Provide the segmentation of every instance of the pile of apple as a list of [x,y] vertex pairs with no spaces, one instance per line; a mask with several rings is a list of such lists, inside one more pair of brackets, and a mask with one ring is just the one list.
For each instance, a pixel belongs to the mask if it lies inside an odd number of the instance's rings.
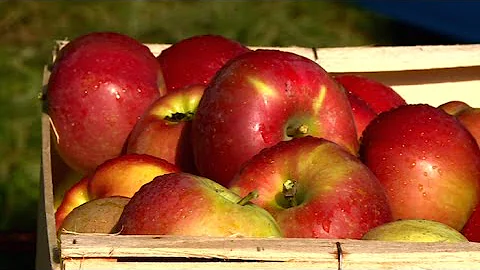
[[233,40],[214,35],[195,36],[178,42],[156,55],[135,39],[118,33],[88,33],[73,40],[60,50],[52,69],[47,88],[47,106],[52,125],[54,145],[63,161],[84,177],[65,193],[56,211],[57,230],[139,234],[268,237],[361,238],[372,229],[401,220],[426,220],[439,223],[460,232],[471,241],[480,241],[479,211],[474,211],[480,200],[480,150],[475,138],[480,139],[480,110],[456,100],[437,107],[425,104],[409,104],[390,87],[365,77],[351,75],[333,76],[314,61],[293,53],[270,49],[253,50]]

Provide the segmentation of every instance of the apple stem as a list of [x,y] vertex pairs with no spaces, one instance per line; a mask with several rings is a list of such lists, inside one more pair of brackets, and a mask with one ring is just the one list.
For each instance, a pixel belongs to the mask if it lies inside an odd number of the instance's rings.
[[242,206],[246,205],[248,203],[252,200],[258,197],[259,195],[257,190],[255,190],[249,193],[238,201],[237,204],[238,204]]
[[191,121],[193,118],[194,114],[195,113],[191,112],[182,113],[178,112],[173,113],[173,114],[165,116],[164,119],[165,120],[172,122],[180,122],[185,121],[183,122]]
[[292,180],[288,180],[283,183],[283,194],[285,198],[289,203],[290,207],[293,207],[298,205],[298,203],[296,199],[297,186],[297,182]]
[[308,133],[309,129],[308,125],[302,124],[299,126],[291,127],[287,127],[286,133],[288,137],[296,138],[305,136]]

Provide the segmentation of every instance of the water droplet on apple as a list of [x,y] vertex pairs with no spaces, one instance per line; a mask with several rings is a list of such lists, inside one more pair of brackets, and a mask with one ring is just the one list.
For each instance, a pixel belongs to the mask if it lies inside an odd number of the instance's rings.
[[424,188],[422,184],[419,184],[418,186],[418,190],[421,191],[423,191]]
[[426,197],[427,195],[426,191],[425,193],[424,191],[422,194],[423,197]]
[[88,95],[88,90],[86,90],[84,91],[82,96],[85,97]]
[[437,170],[437,171],[439,175],[442,175],[443,171],[440,169]]
[[413,161],[410,165],[410,168],[414,168],[416,165],[415,161],[414,163]]
[[403,185],[406,185],[404,186],[408,185],[408,182],[407,181],[403,181]]
[[423,172],[423,174],[426,178],[428,175],[428,173],[427,172]]

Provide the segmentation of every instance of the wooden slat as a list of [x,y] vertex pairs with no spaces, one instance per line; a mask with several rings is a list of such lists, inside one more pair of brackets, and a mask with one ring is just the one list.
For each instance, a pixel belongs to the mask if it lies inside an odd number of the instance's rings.
[[[316,61],[326,70],[333,73],[340,72],[377,72],[394,71],[415,70],[436,69],[464,67],[480,66],[480,44],[472,44],[470,45],[433,45],[411,46],[384,46],[374,47],[370,46],[352,47],[318,48],[308,48],[295,46],[285,47],[272,47],[248,46],[252,49],[274,49],[292,52]],[[163,50],[169,47],[172,44],[144,44],[148,46],[154,55],[158,55]],[[57,41],[58,48],[63,47],[69,41]]]
[[[67,261],[73,259],[96,258],[123,258],[134,258],[136,262],[148,262],[153,258],[157,258],[156,265],[171,263],[160,259],[176,258],[180,261],[187,262],[193,258],[229,260],[260,261],[266,265],[270,265],[268,269],[282,269],[282,265],[277,262],[293,262],[300,263],[293,269],[303,269],[311,264],[326,266],[338,265],[338,258],[337,240],[341,245],[341,258],[343,269],[357,269],[362,266],[371,269],[386,269],[390,267],[432,269],[480,269],[480,243],[409,243],[355,240],[290,239],[274,238],[264,239],[242,238],[179,237],[165,236],[137,236],[76,234],[62,234],[62,260]],[[195,264],[205,266],[205,262]],[[249,265],[256,269],[260,269],[253,265]]]
[[106,269],[127,270],[150,270],[154,269],[185,270],[203,269],[214,270],[224,270],[228,269],[249,270],[285,270],[289,269],[294,270],[307,270],[330,269],[338,269],[338,265],[335,263],[319,263],[297,262],[224,262],[204,262],[200,263],[186,262],[168,262],[159,264],[158,262],[119,262],[84,259],[78,259],[74,260],[68,260],[64,261],[64,270],[102,270]]

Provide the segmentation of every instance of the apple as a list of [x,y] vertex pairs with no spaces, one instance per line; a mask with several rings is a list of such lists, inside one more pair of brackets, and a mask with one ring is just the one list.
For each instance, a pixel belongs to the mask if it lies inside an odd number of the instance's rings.
[[151,181],[157,176],[180,171],[176,166],[163,159],[144,154],[127,154],[108,160],[103,163],[98,167],[90,178],[88,185],[88,195],[92,199],[116,196],[132,197],[139,189],[144,184]]
[[[54,203],[55,210],[59,207],[64,197],[66,192],[83,178],[82,174],[71,168],[65,163],[54,147],[51,150],[51,172],[54,177],[52,177]],[[54,145],[53,139],[52,137],[51,145]]]
[[85,176],[75,184],[72,186],[65,192],[62,200],[55,212],[55,220],[57,232],[61,226],[65,218],[72,210],[81,205],[89,201],[90,197],[88,193],[88,189],[89,177]]
[[195,162],[199,174],[227,186],[242,164],[262,149],[274,145],[278,142],[308,135],[329,139],[339,144],[355,154],[358,149],[358,141],[351,108],[346,94],[335,81],[321,66],[309,59],[290,52],[264,49],[247,52],[233,59],[220,69],[205,90],[192,123],[192,143]]
[[212,180],[184,172],[161,175],[157,177],[152,181],[142,186],[126,205],[117,225],[120,234],[148,234],[194,236],[225,236],[260,237],[280,237],[281,233],[275,221],[269,213],[256,205],[248,202],[253,193],[243,198],[230,191]]
[[347,91],[346,93],[351,107],[356,128],[357,134],[358,139],[360,140],[363,132],[366,127],[377,115],[368,105],[367,103],[352,93]]
[[129,202],[130,198],[118,196],[113,196],[111,197],[101,198],[88,201],[72,210],[65,218],[58,232],[65,231],[80,233],[103,233],[108,234],[114,229],[123,210],[125,205]]
[[247,47],[236,41],[220,35],[214,35],[208,34],[206,35],[198,35],[180,40],[161,52],[157,57],[159,63],[160,63],[167,91],[171,91],[182,88],[189,85],[196,84],[206,85],[220,68],[229,60],[239,55],[249,51]]
[[360,150],[360,156],[362,160],[378,178],[386,190],[394,219],[428,219],[444,223],[458,230],[462,228],[471,214],[480,197],[480,150],[475,140],[468,130],[453,116],[448,114],[444,111],[426,104],[412,104],[400,106],[377,116],[367,127],[363,134]]
[[366,102],[372,110],[378,114],[384,111],[387,111],[396,107],[407,104],[405,100],[391,87],[380,82],[362,75],[345,74],[335,76],[335,80],[341,84],[347,91],[353,94]]
[[479,202],[470,217],[461,231],[464,236],[470,241],[475,242],[480,242],[480,204]]
[[165,89],[160,85],[162,80],[160,66],[155,57],[148,48],[136,40],[123,34],[107,32],[94,32],[76,38],[61,49],[51,71],[48,83],[46,96],[47,110],[52,122],[55,146],[61,156],[70,167],[84,174],[91,172],[103,162],[120,154],[129,133],[140,116],[151,103],[165,93]]
[[464,110],[456,114],[457,119],[462,123],[473,136],[476,140],[478,145],[479,143],[480,145],[480,108],[472,108],[472,107]]
[[454,100],[443,103],[437,107],[452,115],[456,115],[461,112],[467,109],[471,109],[472,107],[470,106],[465,102],[457,100]]
[[460,232],[449,226],[440,222],[422,219],[403,219],[385,223],[370,230],[361,238],[364,240],[374,240],[400,242],[449,242],[453,243],[462,242],[469,242]]
[[252,190],[257,190],[259,195],[251,201],[270,212],[279,225],[285,237],[316,238],[346,238],[359,239],[370,229],[392,220],[391,214],[385,191],[376,177],[359,159],[340,145],[325,139],[309,136],[286,141],[282,141],[271,147],[265,148],[246,162],[229,187],[233,191],[241,196],[245,196]]
[[134,127],[127,141],[126,149],[126,153],[148,154],[165,160],[178,166],[181,171],[195,173],[196,171],[194,163],[192,146],[190,140],[191,121],[194,116],[199,102],[204,92],[205,86],[201,85],[192,85],[168,93],[157,100],[146,110]]
[[144,184],[150,181],[155,177],[160,175],[180,171],[176,166],[162,159],[144,154],[127,154],[111,159],[99,165],[93,173],[87,175],[65,192],[64,197],[57,209],[55,214],[57,230],[59,229],[65,218],[73,209],[89,201],[96,199],[115,196],[132,197],[135,192]]

